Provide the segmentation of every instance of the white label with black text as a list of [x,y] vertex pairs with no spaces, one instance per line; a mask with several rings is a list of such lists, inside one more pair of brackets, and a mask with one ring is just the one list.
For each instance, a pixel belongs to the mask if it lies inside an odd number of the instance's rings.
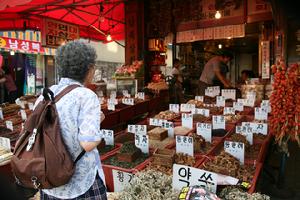
[[174,138],[174,123],[173,122],[163,121],[161,127],[167,129],[168,131],[168,137]]
[[224,148],[225,152],[229,153],[230,154],[239,160],[242,165],[244,164],[245,147],[244,143],[228,141],[225,141],[224,144]]
[[235,115],[235,111],[234,107],[224,107],[223,112],[224,115]]
[[268,118],[268,112],[267,108],[256,107],[255,110],[255,119],[258,120],[267,120]]
[[244,109],[244,105],[243,102],[233,102],[233,109],[234,107],[235,111],[240,111],[241,113]]
[[181,117],[182,121],[182,126],[190,129],[193,129],[193,114],[182,113],[182,119]]
[[102,134],[105,141],[105,144],[108,145],[114,145],[114,132],[115,131],[106,129],[102,129],[100,130]]
[[176,153],[182,153],[187,154],[191,156],[194,156],[194,152],[193,137],[189,136],[181,136],[177,135],[176,138]]
[[221,96],[217,96],[216,99],[216,106],[219,107],[225,107],[225,97]]
[[135,145],[138,149],[139,147],[143,153],[149,154],[149,140],[148,135],[135,134]]
[[127,131],[131,133],[138,134],[147,134],[147,126],[145,125],[128,125],[128,129]]
[[226,101],[228,99],[236,100],[236,90],[234,89],[222,89],[221,91],[221,95],[225,97]]
[[204,97],[202,96],[195,96],[195,100],[200,102],[204,102]]
[[209,117],[210,113],[210,110],[208,109],[204,109],[194,108],[196,109],[192,110],[192,114],[198,114],[202,115],[206,117]]
[[9,130],[13,131],[13,122],[11,121],[5,121],[7,129],[11,129]]
[[222,115],[216,115],[218,116],[213,116],[212,118],[213,130],[218,129],[225,129],[225,117]]
[[169,110],[176,113],[179,113],[180,106],[178,105],[180,104],[169,104]]
[[210,142],[211,144],[212,136],[212,125],[207,123],[197,123],[197,134],[202,136],[205,140],[206,142]]
[[113,179],[114,191],[117,192],[121,192],[129,185],[132,180],[134,176],[133,174],[117,170],[113,169],[112,168]]
[[6,150],[10,152],[11,152],[11,146],[10,139],[5,137],[0,137],[0,146],[4,148]]
[[195,104],[181,104],[180,107],[180,111],[183,112],[192,112],[193,109],[195,109]]
[[132,98],[122,98],[122,103],[126,105],[134,105],[134,99]]

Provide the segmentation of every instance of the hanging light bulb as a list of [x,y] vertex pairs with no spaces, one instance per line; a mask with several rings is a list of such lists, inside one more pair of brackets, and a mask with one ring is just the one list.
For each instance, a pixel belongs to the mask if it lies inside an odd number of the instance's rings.
[[220,49],[222,49],[222,44],[219,44],[218,47]]
[[14,51],[10,51],[10,55],[13,55],[11,56],[15,55],[15,52]]
[[221,14],[220,11],[216,11],[215,16],[216,19],[220,19],[221,18]]
[[112,39],[111,35],[109,34],[107,34],[106,39],[109,43]]

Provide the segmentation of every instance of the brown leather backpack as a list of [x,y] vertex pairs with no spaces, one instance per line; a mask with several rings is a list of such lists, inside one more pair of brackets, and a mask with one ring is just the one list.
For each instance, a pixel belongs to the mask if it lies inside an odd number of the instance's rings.
[[26,121],[23,129],[22,134],[15,147],[13,156],[11,160],[11,167],[16,179],[16,183],[26,188],[43,189],[48,189],[60,186],[68,183],[74,172],[76,162],[84,155],[84,151],[80,153],[74,163],[62,139],[58,115],[55,104],[57,102],[66,94],[79,86],[77,84],[68,86],[54,98],[53,92],[48,89],[44,89],[43,92],[44,100],[40,102]]

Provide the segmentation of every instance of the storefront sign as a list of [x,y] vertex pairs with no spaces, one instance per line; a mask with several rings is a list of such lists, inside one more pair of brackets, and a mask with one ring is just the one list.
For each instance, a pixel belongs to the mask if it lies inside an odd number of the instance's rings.
[[261,44],[261,63],[262,61],[261,66],[262,79],[269,79],[270,77],[270,41],[262,41]]
[[48,46],[55,47],[59,46],[68,41],[79,39],[79,26],[59,21],[51,19],[44,19],[44,24],[42,32],[42,39],[43,45]]
[[217,174],[212,172],[207,171],[196,168],[190,167],[183,165],[174,164],[173,167],[173,179],[172,181],[173,189],[177,190],[181,190],[184,187],[193,186],[198,185],[196,186],[201,186],[205,188],[214,193],[216,193],[217,187]]
[[0,48],[10,49],[11,50],[18,51],[22,51],[30,53],[40,53],[44,52],[44,50],[40,42],[36,42],[25,40],[14,39],[12,38],[0,37]]

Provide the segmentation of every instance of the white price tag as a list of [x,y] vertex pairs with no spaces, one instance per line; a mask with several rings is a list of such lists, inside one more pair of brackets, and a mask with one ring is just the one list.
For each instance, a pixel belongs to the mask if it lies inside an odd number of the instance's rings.
[[100,130],[102,134],[105,141],[105,144],[108,145],[114,145],[114,132],[115,131],[106,129],[102,129]]
[[225,129],[225,117],[221,115],[216,115],[218,116],[212,116],[213,124],[212,122],[213,126],[213,130],[218,129]]
[[225,152],[229,153],[230,154],[239,160],[242,165],[244,164],[245,147],[244,143],[228,141],[225,141],[224,144],[224,148]]
[[[124,97],[128,97],[129,95],[128,90],[123,90],[122,93]],[[129,96],[129,98],[130,98],[130,97]]]
[[242,126],[236,126],[236,133],[241,133],[242,131]]
[[11,152],[11,146],[10,139],[9,138],[1,137],[0,138],[0,146],[4,148],[6,150],[10,152]]
[[268,110],[268,113],[272,112],[271,111],[271,106],[269,100],[262,100],[261,104],[261,108],[264,108]]
[[122,98],[122,103],[126,105],[134,105],[134,99],[132,98]]
[[169,110],[176,113],[179,113],[179,108],[180,108],[179,104],[169,104]]
[[176,138],[176,153],[182,153],[187,154],[191,156],[194,156],[194,152],[193,137],[191,136],[181,136],[177,135]]
[[226,100],[229,99],[236,100],[236,90],[234,89],[222,89],[221,94],[222,92],[222,96],[224,96]]
[[193,112],[191,111],[195,109],[195,104],[181,104],[180,107],[181,112]]
[[168,137],[174,138],[174,123],[172,122],[164,121],[163,120],[162,125],[161,127],[167,129],[168,131]]
[[258,120],[267,120],[268,118],[268,112],[267,108],[256,107],[255,110],[255,119]]
[[6,124],[7,129],[11,129],[9,130],[13,131],[13,122],[11,121],[7,121],[5,122]]
[[202,96],[195,96],[195,100],[200,102],[204,102],[204,97]]
[[216,99],[216,106],[219,107],[225,107],[225,97],[221,96],[217,96]]
[[109,103],[107,104],[112,104],[117,105],[118,104],[118,100],[115,98],[109,98],[107,102]]
[[251,127],[246,126],[242,126],[241,129],[241,130],[240,134],[245,136],[247,140],[250,144],[251,145],[253,145],[253,132]]
[[265,135],[269,134],[268,133],[268,124],[266,123],[258,123],[248,122],[244,122],[243,121],[242,126],[247,126],[252,128],[253,133],[259,133]]
[[3,120],[4,118],[3,111],[1,107],[0,108],[0,120]]
[[27,120],[27,115],[25,111],[26,110],[21,109],[23,110],[20,110],[22,120],[24,121]]
[[115,99],[117,97],[116,92],[117,91],[111,91],[110,94],[110,99]]
[[235,111],[240,111],[241,113],[244,109],[244,107],[243,102],[233,102],[233,109],[234,107]]
[[136,94],[136,98],[138,99],[145,100],[145,93],[144,92],[140,92]]
[[34,104],[29,102],[28,105],[29,109],[33,111],[34,107]]
[[149,154],[149,140],[148,135],[135,134],[135,145],[138,149],[139,147],[143,153]]
[[143,134],[143,135],[147,134],[147,126],[145,125],[128,125],[128,132],[136,134]]
[[113,179],[114,189],[115,192],[122,192],[125,188],[125,187],[129,185],[129,184],[132,180],[134,176],[133,174],[117,170],[113,169],[112,171],[113,175]]
[[255,103],[255,99],[249,98],[245,99],[244,100],[244,106],[253,107],[254,107]]
[[214,193],[216,193],[217,187],[217,174],[209,171],[203,170],[196,168],[190,167],[183,165],[174,164],[173,167],[173,176],[172,181],[173,189],[176,190],[181,190],[183,187],[194,186],[194,185],[201,186]]
[[150,118],[149,121],[149,125],[156,126],[162,126],[162,123],[167,121],[168,120],[164,120],[155,118]]
[[107,104],[107,109],[111,111],[115,111],[115,104],[110,102]]
[[224,107],[223,112],[224,115],[235,115],[235,111],[234,107]]
[[204,138],[206,142],[210,142],[211,144],[212,140],[212,125],[207,123],[197,123],[197,134],[202,136]]
[[182,113],[182,119],[181,117],[182,121],[182,126],[190,129],[193,129],[193,114]]
[[192,114],[198,114],[202,115],[206,117],[209,117],[210,113],[210,110],[208,109],[200,109],[196,108],[192,110]]

